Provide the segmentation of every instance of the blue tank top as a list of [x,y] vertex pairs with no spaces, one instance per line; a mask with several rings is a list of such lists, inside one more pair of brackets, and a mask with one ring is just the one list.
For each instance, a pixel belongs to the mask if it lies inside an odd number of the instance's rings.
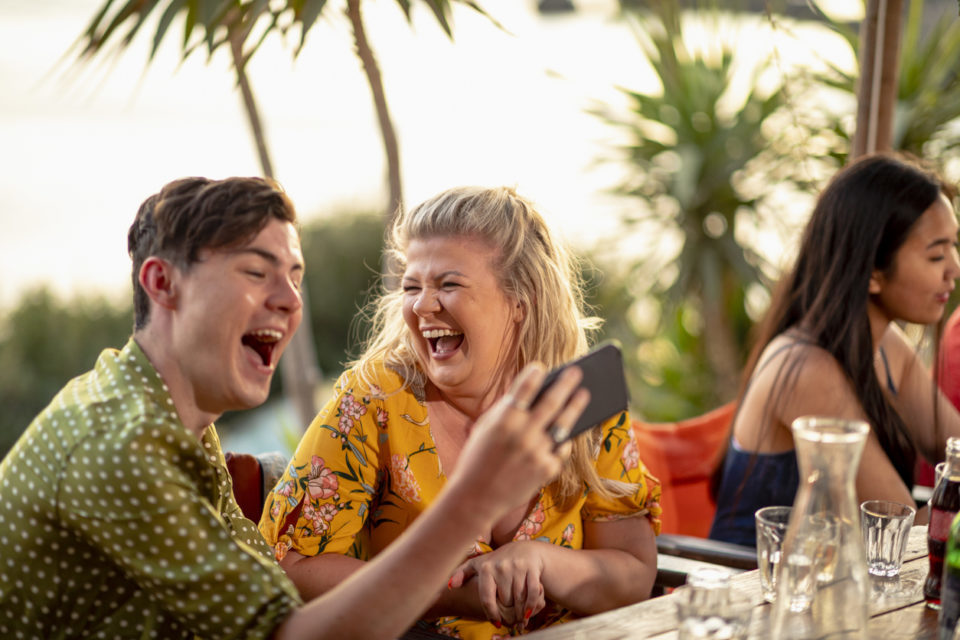
[[752,547],[756,545],[754,512],[762,507],[777,505],[792,506],[799,484],[799,473],[796,455],[794,450],[773,454],[748,452],[743,450],[731,439],[724,461],[723,471],[717,495],[717,508],[709,535],[711,539]]
[[[799,472],[795,449],[775,454],[747,452],[740,448],[731,435],[725,458],[720,482],[717,493],[717,508],[708,538],[752,547],[756,545],[754,512],[760,508],[768,506],[792,506],[799,486]],[[879,350],[886,375],[886,385],[893,395],[897,394],[885,351],[881,346]],[[898,473],[909,488],[913,483],[912,469],[898,469]],[[780,347],[757,368],[758,373],[779,352],[794,345],[789,344]]]

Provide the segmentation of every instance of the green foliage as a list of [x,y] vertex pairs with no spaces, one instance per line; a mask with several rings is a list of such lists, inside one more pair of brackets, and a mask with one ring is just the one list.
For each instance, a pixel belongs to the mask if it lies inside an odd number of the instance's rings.
[[[688,329],[689,318],[697,314],[685,304],[660,317],[660,322],[652,323],[636,317],[637,299],[629,274],[619,274],[614,265],[604,264],[603,258],[592,256],[584,270],[586,301],[593,312],[605,320],[597,340],[616,339],[622,346],[631,398],[632,411],[648,420],[670,422],[690,417],[715,406],[714,386],[709,368],[703,365],[701,337]],[[664,309],[654,297],[647,296],[641,301],[647,305],[646,313],[660,316]]]
[[[327,6],[327,0],[285,0],[281,3],[262,0],[107,0],[91,20],[78,42],[78,58],[89,58],[101,52],[108,43],[114,43],[118,51],[127,48],[151,15],[160,14],[148,60],[153,59],[175,18],[183,16],[183,31],[180,42],[183,59],[204,45],[209,57],[221,46],[236,38],[245,45],[250,38],[252,45],[245,47],[239,64],[244,66],[270,33],[278,32],[285,38],[293,28],[299,32],[299,39],[293,54],[298,56],[305,44],[307,35]],[[450,18],[451,6],[456,3],[467,7],[485,16],[499,26],[474,0],[423,0],[447,36],[452,37]],[[412,0],[396,0],[407,20],[411,21]],[[256,37],[249,38],[256,31]]]
[[91,369],[101,351],[108,347],[121,348],[130,334],[133,322],[131,305],[118,306],[101,297],[77,298],[65,302],[59,300],[46,289],[42,288],[25,294],[16,308],[3,317],[0,333],[0,404],[3,408],[0,420],[0,455],[4,455],[26,427],[68,380]]
[[[663,420],[686,407],[701,412],[730,399],[735,392],[750,323],[743,301],[751,286],[766,286],[765,265],[758,252],[738,238],[741,224],[752,228],[778,224],[764,217],[764,203],[777,183],[769,178],[793,162],[775,143],[776,128],[769,125],[784,110],[785,98],[780,86],[761,83],[761,76],[771,68],[771,60],[746,61],[737,58],[737,41],[723,32],[720,12],[700,12],[695,15],[714,37],[695,46],[683,38],[687,25],[675,2],[659,2],[639,18],[638,41],[661,85],[659,92],[648,93],[624,89],[631,111],[625,115],[598,108],[597,115],[626,132],[632,143],[620,149],[629,175],[616,191],[636,198],[637,208],[624,222],[627,229],[648,242],[648,251],[630,266],[622,294],[635,303],[645,299],[657,308],[661,323],[640,338],[661,346],[637,345],[638,353],[659,355],[658,362],[638,361],[637,379],[645,380],[651,398],[662,395],[663,415],[644,401],[643,414]],[[734,81],[734,72],[747,66],[753,75],[739,93]]]
[[381,251],[383,246],[383,221],[377,214],[370,212],[365,214],[349,213],[314,224],[303,230],[302,241],[305,261],[307,265],[307,296],[310,304],[312,325],[317,344],[318,363],[326,376],[337,376],[346,358],[358,355],[356,336],[363,336],[366,327],[360,319],[354,328],[354,318],[379,280]]
[[[924,22],[925,4],[923,0],[913,0],[909,5],[900,49],[898,90],[892,147],[922,158],[942,172],[952,181],[960,180],[960,21],[947,10],[934,23],[927,33]],[[836,168],[845,164],[852,144],[855,122],[850,115],[842,112],[830,114],[825,126],[835,133],[830,150]],[[817,82],[846,94],[855,95],[857,76],[827,62],[830,70],[816,78]],[[831,27],[844,38],[854,52],[859,52],[859,32],[843,25],[831,23]]]

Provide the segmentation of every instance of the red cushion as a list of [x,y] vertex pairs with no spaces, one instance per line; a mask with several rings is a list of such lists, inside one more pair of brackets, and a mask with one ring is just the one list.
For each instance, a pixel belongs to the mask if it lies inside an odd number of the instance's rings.
[[225,452],[224,457],[233,482],[233,489],[235,498],[245,517],[256,523],[260,520],[263,501],[262,488],[262,474],[260,462],[253,454]]

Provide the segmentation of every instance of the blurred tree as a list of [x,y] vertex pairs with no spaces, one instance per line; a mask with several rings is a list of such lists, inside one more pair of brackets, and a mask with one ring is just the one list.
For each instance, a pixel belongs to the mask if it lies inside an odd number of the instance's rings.
[[[91,21],[78,43],[80,59],[87,59],[101,52],[118,38],[117,51],[127,48],[155,9],[160,15],[148,60],[152,60],[175,18],[182,17],[184,25],[181,47],[184,60],[198,48],[205,46],[209,57],[222,45],[228,45],[264,176],[274,177],[270,156],[261,119],[246,70],[248,62],[268,35],[276,30],[285,36],[294,27],[299,28],[300,38],[293,55],[299,55],[305,43],[307,34],[327,5],[326,0],[284,0],[277,2],[261,0],[107,0]],[[398,143],[386,99],[378,63],[366,33],[361,11],[361,0],[346,0],[345,12],[350,22],[356,49],[370,87],[387,158],[389,194],[385,215],[387,225],[403,202]],[[287,389],[302,421],[307,421],[316,413],[314,390],[319,374],[316,363],[301,356],[315,351],[309,316],[305,314],[306,326],[299,332],[282,367]],[[482,14],[488,15],[474,0],[422,0],[429,8],[445,33],[452,38],[452,30],[449,18],[452,3],[462,4]],[[396,0],[407,19],[411,21],[411,0]]]
[[[34,417],[45,407],[68,380],[91,369],[103,348],[123,346],[130,334],[133,322],[130,303],[117,305],[100,296],[76,297],[68,301],[61,300],[43,288],[23,294],[16,307],[0,318],[0,435],[0,458],[6,453]],[[336,376],[350,355],[357,355],[358,342],[353,337],[365,327],[357,312],[379,278],[379,260],[383,242],[382,219],[376,212],[351,212],[307,224],[301,232],[308,279],[310,315],[317,341],[316,358],[326,370]],[[227,414],[217,425],[229,430],[232,416]],[[273,392],[277,391],[278,381],[275,377]]]
[[[625,129],[632,143],[622,149],[628,175],[617,191],[639,199],[639,212],[625,220],[627,227],[648,243],[646,256],[632,264],[623,284],[626,295],[660,307],[650,314],[661,320],[655,332],[683,342],[684,355],[674,361],[688,372],[678,376],[676,392],[687,396],[690,406],[703,403],[699,411],[729,400],[735,395],[751,321],[744,305],[749,289],[766,285],[763,260],[740,236],[741,227],[756,227],[763,214],[762,205],[777,183],[769,178],[792,163],[774,142],[769,121],[786,104],[781,86],[770,83],[763,87],[760,78],[770,65],[770,60],[760,60],[751,65],[735,57],[738,42],[718,26],[719,12],[702,10],[696,17],[712,36],[694,49],[684,37],[685,23],[676,2],[651,3],[648,13],[634,14],[642,28],[637,37],[662,87],[658,95],[624,90],[632,108],[630,114],[620,116],[607,107],[596,112],[612,125]],[[736,65],[740,71],[748,67],[752,75],[742,91],[734,87],[733,77]],[[708,382],[706,394],[697,385]],[[650,416],[662,419],[682,416]]]
[[51,400],[56,392],[70,379],[92,368],[101,350],[108,347],[122,347],[130,334],[133,322],[131,305],[118,306],[101,297],[77,298],[67,302],[59,301],[45,287],[24,294],[17,307],[4,317],[0,326],[0,404],[3,408],[0,418],[0,455],[4,455],[32,420]]
[[[960,21],[946,10],[928,26],[924,0],[913,0],[909,5],[900,51],[898,89],[893,133],[892,148],[915,154],[936,167],[952,182],[960,181]],[[810,126],[826,129],[834,134],[829,137],[828,154],[833,160],[834,169],[846,164],[856,124],[852,112],[828,111],[822,114],[825,118],[810,122]],[[845,70],[825,59],[829,70],[816,76],[817,81],[844,94],[855,95],[857,80],[856,73]],[[858,32],[850,26],[827,20],[831,27],[844,38],[853,52],[858,53],[860,44]]]
[[310,225],[302,233],[304,255],[309,273],[308,286],[313,330],[318,339],[317,357],[324,371],[333,376],[338,375],[346,361],[359,356],[360,342],[365,335],[367,324],[360,311],[380,280],[380,263],[384,237],[382,217],[373,212],[360,213],[352,212],[348,215],[338,215]]
[[629,270],[625,271],[609,261],[609,256],[599,253],[589,255],[584,273],[586,303],[604,320],[598,340],[615,339],[622,345],[626,371],[634,411],[648,419],[667,422],[687,418],[715,405],[715,392],[711,372],[703,363],[701,338],[684,324],[684,316],[690,312],[678,307],[670,311],[652,323],[649,316],[662,310],[650,296],[637,291]]

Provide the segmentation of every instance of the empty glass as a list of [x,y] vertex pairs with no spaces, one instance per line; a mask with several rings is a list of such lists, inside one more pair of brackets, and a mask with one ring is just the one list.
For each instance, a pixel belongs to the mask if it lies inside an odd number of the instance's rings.
[[869,500],[860,504],[861,524],[867,561],[868,572],[872,575],[883,577],[893,577],[899,574],[916,510],[911,506],[887,500]]
[[755,514],[757,559],[763,597],[768,602],[772,602],[776,599],[777,578],[780,564],[782,544],[786,533],[792,507],[786,506],[769,506],[757,510]]
[[679,640],[698,640],[702,639],[725,640],[734,640],[746,638],[748,633],[752,610],[752,604],[748,597],[733,590],[730,584],[730,573],[720,568],[697,568],[687,576],[687,583],[674,591],[677,614],[679,622],[678,635]]

